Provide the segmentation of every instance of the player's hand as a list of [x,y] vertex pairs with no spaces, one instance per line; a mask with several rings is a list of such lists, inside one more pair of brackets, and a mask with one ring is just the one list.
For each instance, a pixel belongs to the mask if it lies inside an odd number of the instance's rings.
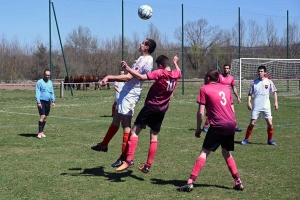
[[252,110],[252,104],[250,103],[248,103],[248,109],[251,110]]
[[241,103],[241,99],[239,98],[237,100],[239,105]]
[[106,85],[108,80],[107,76],[103,78],[100,83],[101,86],[105,86]]
[[121,67],[125,69],[129,67],[127,63],[125,61],[121,61]]
[[278,105],[279,104],[275,103],[275,110],[278,110]]
[[176,64],[178,61],[179,59],[176,54],[173,59],[174,64]]
[[195,133],[195,137],[198,138],[202,137],[201,136],[202,129],[200,128],[201,129],[196,129]]
[[37,105],[38,110],[42,108],[42,104],[40,103],[38,104]]
[[56,106],[56,105],[53,101],[52,106],[54,109]]

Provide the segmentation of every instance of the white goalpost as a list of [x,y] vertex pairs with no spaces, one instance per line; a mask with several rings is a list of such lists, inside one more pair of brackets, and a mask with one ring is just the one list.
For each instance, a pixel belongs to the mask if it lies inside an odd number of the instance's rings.
[[267,73],[276,86],[278,91],[278,95],[285,96],[299,95],[300,85],[300,59],[283,59],[261,58],[241,58],[232,60],[231,67],[231,74],[238,80],[239,84],[239,94],[241,98],[243,93],[243,95],[247,95],[251,83],[257,76],[257,70],[259,66],[263,65],[267,68]]

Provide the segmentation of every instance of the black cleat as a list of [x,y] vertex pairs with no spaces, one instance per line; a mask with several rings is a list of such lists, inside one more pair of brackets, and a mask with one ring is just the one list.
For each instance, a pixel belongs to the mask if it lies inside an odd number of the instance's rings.
[[139,170],[142,171],[142,172],[147,174],[148,172],[149,174],[150,168],[150,167],[145,165],[143,166],[139,166]]
[[111,163],[111,167],[115,167],[114,168],[121,166],[123,162],[121,161],[125,161],[125,157],[124,159],[121,155],[112,165]]
[[236,190],[243,191],[244,189],[244,185],[243,187],[242,183],[240,183],[234,186],[235,191]]
[[183,186],[177,188],[178,191],[183,192],[191,192],[193,189],[193,184],[187,184]]
[[92,150],[97,151],[107,152],[108,150],[108,146],[104,146],[100,143],[99,143],[96,145],[91,147]]

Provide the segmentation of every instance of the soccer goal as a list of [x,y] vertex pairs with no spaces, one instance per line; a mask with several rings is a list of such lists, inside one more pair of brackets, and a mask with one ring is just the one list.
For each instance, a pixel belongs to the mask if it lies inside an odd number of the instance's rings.
[[299,94],[300,84],[300,59],[282,59],[260,58],[241,58],[232,60],[231,67],[231,73],[238,81],[239,93],[240,97],[245,96],[248,94],[249,87],[251,83],[257,76],[257,70],[260,65],[264,65],[267,69],[267,73],[270,77],[270,78],[274,83],[278,91],[278,95],[283,96],[290,96]]

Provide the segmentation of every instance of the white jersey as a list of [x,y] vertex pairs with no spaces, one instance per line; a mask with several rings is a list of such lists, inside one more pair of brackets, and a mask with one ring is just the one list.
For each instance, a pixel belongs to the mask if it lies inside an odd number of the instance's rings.
[[[131,68],[136,71],[137,71],[141,74],[146,74],[152,70],[153,66],[153,57],[149,55],[150,56],[140,56],[134,63]],[[144,81],[140,81],[136,78],[135,77],[130,80],[131,81],[126,82],[121,92],[134,94],[139,96],[141,94],[142,88]]]
[[269,97],[270,93],[276,92],[277,90],[273,82],[269,79],[265,78],[262,80],[261,80],[257,78],[252,82],[250,86],[249,95],[255,94],[254,95],[254,101],[253,110],[258,111],[269,111],[271,107],[270,105],[270,101]]
[[[114,86],[118,88],[121,93],[121,91],[122,89],[125,84],[125,82],[121,82],[115,81],[114,84]],[[119,92],[115,91],[115,102],[117,102],[119,98]]]

